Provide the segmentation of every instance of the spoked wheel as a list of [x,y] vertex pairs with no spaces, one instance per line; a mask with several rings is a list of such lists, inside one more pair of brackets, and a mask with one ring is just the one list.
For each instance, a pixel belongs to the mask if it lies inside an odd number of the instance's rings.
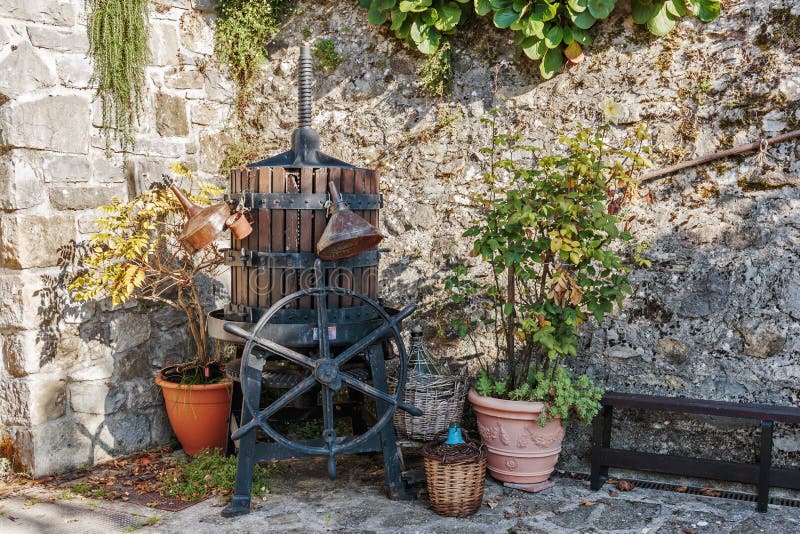
[[[391,317],[380,304],[363,295],[347,289],[325,285],[321,262],[317,260],[315,264],[317,287],[298,291],[276,302],[260,319],[251,332],[227,322],[224,330],[246,340],[242,358],[241,377],[242,395],[247,409],[254,417],[233,433],[232,439],[239,439],[259,427],[276,442],[290,449],[309,455],[328,457],[328,473],[331,479],[335,478],[336,472],[334,456],[351,450],[376,436],[381,429],[389,423],[398,408],[418,417],[423,412],[415,407],[401,402],[407,375],[407,355],[399,326],[401,321],[415,311],[416,306],[410,305]],[[259,334],[275,315],[288,304],[307,296],[314,296],[316,305],[316,321],[318,344],[318,357],[307,356],[263,337]],[[332,354],[328,334],[328,311],[326,305],[328,295],[342,295],[357,299],[376,312],[381,322],[379,326],[335,356]],[[267,420],[293,401],[314,388],[318,383],[321,388],[323,421],[322,444],[318,445],[293,441],[273,429]],[[400,355],[397,390],[394,395],[376,388],[343,369],[344,365],[356,356],[393,337]],[[334,423],[334,394],[345,386],[359,393],[371,397],[386,407],[375,424],[362,434],[342,438],[337,436]],[[305,369],[309,374],[263,410],[259,409],[257,395],[247,394],[254,383],[245,377],[260,377],[267,355],[281,357]]]

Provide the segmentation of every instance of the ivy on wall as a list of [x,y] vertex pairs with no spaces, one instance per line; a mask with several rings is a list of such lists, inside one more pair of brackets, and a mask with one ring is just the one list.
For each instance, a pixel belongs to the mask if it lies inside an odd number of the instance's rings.
[[149,27],[149,0],[87,0],[88,21],[89,55],[94,64],[93,82],[97,84],[97,94],[100,98],[102,110],[102,129],[105,137],[107,151],[110,151],[112,137],[118,141],[123,152],[129,151],[135,144],[133,129],[141,111],[145,79],[145,68],[150,58],[148,43]]
[[237,111],[241,114],[252,81],[266,57],[266,44],[277,32],[280,26],[279,19],[284,9],[285,0],[220,0],[216,5],[217,19],[215,34],[215,52],[218,58],[229,67],[231,77],[236,83],[239,89],[236,102]]
[[[459,25],[472,16],[490,16],[495,27],[514,32],[515,43],[529,58],[538,61],[541,76],[548,80],[557,72],[565,61],[577,63],[583,60],[583,47],[591,44],[591,36],[588,30],[598,21],[609,17],[616,6],[618,0],[360,0],[360,5],[368,10],[369,21],[376,25],[388,24],[398,38],[406,40],[411,47],[427,55],[434,54],[447,35],[455,34]],[[673,29],[680,18],[691,14],[705,22],[713,20],[720,14],[720,0],[630,0],[633,18],[636,23],[645,25],[655,35],[664,35]]]

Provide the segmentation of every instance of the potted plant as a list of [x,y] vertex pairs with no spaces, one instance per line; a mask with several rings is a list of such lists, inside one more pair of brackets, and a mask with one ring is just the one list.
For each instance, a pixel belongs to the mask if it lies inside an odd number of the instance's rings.
[[585,375],[573,379],[566,363],[579,349],[579,327],[591,314],[599,323],[630,290],[626,267],[618,250],[631,236],[622,225],[620,209],[638,191],[631,172],[649,163],[645,158],[647,136],[643,127],[618,150],[603,141],[603,134],[580,129],[573,137],[560,138],[564,152],[541,156],[535,148],[519,145],[521,136],[497,133],[493,120],[493,145],[483,150],[492,155],[490,171],[484,175],[491,192],[479,198],[483,215],[463,236],[474,238],[473,254],[483,260],[473,267],[457,265],[444,282],[458,311],[454,321],[462,338],[483,326],[493,331],[496,358],[486,363],[468,398],[476,412],[479,431],[489,450],[489,472],[500,481],[529,484],[547,481],[557,461],[566,426],[572,418],[588,424],[599,410],[602,391]]
[[[112,305],[120,305],[134,298],[169,306],[185,314],[195,353],[187,361],[184,354],[176,354],[176,359],[184,362],[171,364],[162,369],[155,378],[163,393],[169,419],[177,437],[187,454],[195,454],[205,448],[225,447],[232,383],[225,376],[220,362],[213,359],[206,328],[206,316],[198,284],[199,274],[214,275],[224,261],[214,243],[193,254],[182,245],[178,238],[188,217],[174,193],[164,184],[155,184],[152,188],[127,201],[115,199],[112,204],[101,207],[102,215],[95,221],[99,231],[92,235],[69,286],[74,301],[109,298]],[[195,204],[209,204],[211,197],[223,191],[209,182],[197,182],[199,192],[189,197]],[[179,178],[188,180],[192,190],[192,174],[183,164],[174,164],[171,168]]]

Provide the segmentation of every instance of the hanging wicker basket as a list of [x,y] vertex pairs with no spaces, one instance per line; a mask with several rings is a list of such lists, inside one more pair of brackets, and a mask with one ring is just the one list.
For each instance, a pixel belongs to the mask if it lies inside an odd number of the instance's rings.
[[[465,372],[457,376],[420,374],[412,369],[409,373],[403,395],[403,401],[422,410],[423,415],[416,417],[398,409],[394,416],[394,425],[399,435],[415,440],[429,441],[442,437],[447,433],[450,423],[460,421],[467,392]],[[396,380],[389,379],[389,388],[393,395],[396,390]]]
[[443,440],[423,445],[422,452],[424,460],[430,504],[431,509],[438,514],[453,517],[467,517],[477,512],[482,503],[487,462],[487,449],[477,441],[471,440],[459,445],[444,445]]

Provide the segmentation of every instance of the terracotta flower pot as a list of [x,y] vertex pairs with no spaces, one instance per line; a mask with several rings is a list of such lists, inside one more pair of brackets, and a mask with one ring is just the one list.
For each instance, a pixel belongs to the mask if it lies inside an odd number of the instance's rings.
[[213,448],[225,449],[228,431],[228,419],[230,412],[232,385],[230,381],[204,385],[183,385],[165,380],[159,373],[155,380],[162,389],[168,416],[172,427],[185,452],[191,455],[198,454],[202,449]]
[[468,399],[472,404],[477,417],[478,430],[488,450],[488,468],[492,476],[498,480],[506,482],[529,484],[545,481],[549,478],[558,460],[565,431],[560,419],[551,420],[543,428],[536,420],[547,405],[543,402],[513,401],[481,396],[473,389],[469,391]]

